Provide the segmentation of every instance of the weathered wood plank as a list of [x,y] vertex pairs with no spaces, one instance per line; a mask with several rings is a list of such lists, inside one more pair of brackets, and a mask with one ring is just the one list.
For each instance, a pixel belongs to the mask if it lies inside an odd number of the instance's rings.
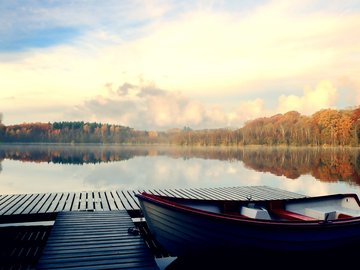
[[24,199],[25,197],[26,199],[26,194],[22,194],[24,195],[18,195],[11,199],[0,211],[0,215],[7,214],[5,213],[9,211],[8,210],[15,206],[19,203],[21,203]]
[[109,211],[110,209],[108,201],[106,195],[104,191],[100,191],[99,193],[101,200],[101,204],[104,211]]
[[27,200],[20,204],[19,203],[19,207],[11,213],[8,214],[21,214],[33,201],[34,200],[40,195],[38,194],[31,194]]
[[64,195],[63,193],[57,193],[57,195],[51,203],[46,211],[47,212],[55,212],[55,210],[57,207],[60,201]]
[[163,189],[158,191],[162,192],[160,193],[163,194],[165,196],[176,197],[178,196],[170,191],[172,190],[167,189]]
[[31,213],[35,206],[39,204],[42,199],[46,194],[44,193],[41,194],[37,194],[39,195],[35,197],[30,204],[28,204],[26,208],[23,210],[21,214],[27,214]]
[[118,189],[117,193],[124,206],[126,210],[133,210],[133,208],[129,201],[128,200],[125,196],[123,191],[119,190]]
[[105,194],[106,195],[110,210],[118,210],[117,205],[116,206],[115,201],[111,193],[109,192],[111,191],[106,191]]
[[73,203],[71,209],[71,211],[77,211],[79,210],[80,198],[80,193],[78,192],[76,192],[74,198]]
[[87,206],[86,192],[82,192],[80,193],[79,206],[79,210],[81,211],[85,211]]
[[138,204],[135,201],[133,197],[130,193],[129,190],[124,190],[123,193],[127,200],[131,206],[131,209],[134,210],[138,210],[139,208]]
[[48,193],[44,195],[38,203],[39,204],[36,204],[33,208],[30,213],[33,214],[35,214],[39,212],[39,211],[43,206],[52,194],[53,193]]
[[72,207],[75,195],[74,191],[73,193],[72,191],[71,194],[70,192],[66,200],[65,204],[63,208],[63,211],[70,211]]
[[184,189],[185,192],[189,194],[195,198],[197,198],[201,200],[201,199],[204,200],[210,200],[211,198],[211,196],[209,196],[208,192],[202,190],[196,189],[186,188],[188,189]]
[[51,193],[51,194],[44,204],[39,210],[38,213],[46,213],[47,209],[49,208],[53,201],[58,195],[58,193]]
[[213,191],[216,192],[219,197],[221,197],[221,199],[226,200],[233,200],[236,199],[231,196],[229,196],[229,194],[221,188],[213,188]]
[[[140,235],[127,234],[127,228],[133,224],[129,215],[124,211],[83,212],[63,212],[59,214],[57,218],[41,257],[37,265],[37,269],[130,269],[159,269],[157,266],[153,256]],[[75,229],[80,227],[80,231]]]
[[94,205],[94,201],[93,192],[87,192],[87,210],[89,211],[93,211],[95,209]]
[[5,200],[6,202],[6,199],[10,196],[12,195],[1,195],[0,202],[0,208],[1,206],[2,205]]
[[111,193],[113,197],[118,209],[121,210],[125,210],[125,208],[116,191],[111,191]]
[[140,209],[140,204],[136,196],[134,195],[137,194],[136,192],[132,190],[128,190],[129,195],[131,196],[136,206],[135,205],[136,209]]
[[70,193],[67,192],[63,193],[56,207],[53,211],[55,212],[59,212],[63,210],[65,206],[67,200],[69,196],[69,194]]
[[94,197],[94,206],[96,211],[102,211],[103,209],[101,203],[101,199],[99,193],[100,192],[95,192],[93,193]]
[[222,199],[222,196],[219,197],[219,194],[211,188],[200,188],[196,189],[196,192],[202,195],[203,197],[205,193],[206,195],[210,200],[218,198],[216,199]]

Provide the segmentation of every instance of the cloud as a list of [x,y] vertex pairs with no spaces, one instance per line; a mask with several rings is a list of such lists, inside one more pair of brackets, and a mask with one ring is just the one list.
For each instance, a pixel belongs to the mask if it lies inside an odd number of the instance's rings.
[[307,86],[304,90],[303,96],[291,95],[287,96],[285,95],[281,95],[278,100],[278,111],[282,113],[289,112],[287,111],[295,110],[303,114],[311,114],[321,109],[333,107],[336,103],[337,95],[337,90],[334,86],[330,81],[322,81],[317,85],[315,89],[308,88]]
[[341,96],[341,100],[346,104],[351,104],[355,101],[356,105],[360,104],[360,80],[357,78],[351,78],[347,76],[344,76],[339,78],[336,82],[336,86],[339,90],[339,96]]
[[67,113],[67,118],[87,119],[87,121],[96,121],[120,124],[133,127],[139,129],[163,129],[187,126],[198,129],[203,128],[215,128],[231,126],[238,127],[242,125],[244,121],[263,115],[264,111],[264,104],[263,100],[259,99],[253,101],[241,102],[238,106],[228,111],[221,106],[216,104],[206,105],[188,97],[180,92],[173,92],[160,89],[152,82],[141,82],[137,84],[127,82],[118,87],[116,91],[112,89],[112,84],[105,84],[107,92],[88,100],[82,104],[75,107]]
[[[111,1],[100,3],[76,1],[51,3],[35,1],[18,4],[0,3],[0,36],[13,40],[24,31],[24,36],[36,41],[50,29],[64,29],[63,35],[55,44],[49,41],[43,49],[32,45],[20,52],[0,52],[0,89],[0,106],[6,118],[18,123],[23,121],[20,112],[29,111],[29,107],[55,106],[59,105],[78,108],[65,115],[71,117],[82,117],[139,126],[145,124],[144,128],[171,125],[191,125],[195,127],[238,126],[245,120],[265,114],[294,108],[306,113],[322,106],[354,105],[360,102],[359,88],[349,88],[336,82],[338,78],[346,76],[349,81],[356,81],[359,73],[359,61],[360,35],[355,35],[360,27],[359,10],[355,1],[325,4],[321,1],[274,1],[220,2],[200,5],[175,1],[147,1],[146,5],[131,1]],[[348,95],[346,105],[342,98],[334,101],[332,92],[309,89],[309,93],[302,92],[304,85],[313,85],[322,80],[330,80],[339,96]],[[61,116],[58,110],[42,116],[42,121],[54,121],[49,115],[57,114],[56,121]],[[12,105],[1,101],[6,96],[14,96],[18,101]],[[98,97],[94,98],[105,82],[111,82]],[[148,82],[138,83],[139,77],[156,82],[156,86]],[[8,112],[18,111],[17,117],[9,117]]]
[[230,125],[242,125],[245,121],[254,119],[255,118],[266,116],[266,115],[270,113],[266,111],[264,107],[264,100],[258,98],[252,101],[245,101],[241,102],[239,106],[232,112],[229,115],[229,119]]

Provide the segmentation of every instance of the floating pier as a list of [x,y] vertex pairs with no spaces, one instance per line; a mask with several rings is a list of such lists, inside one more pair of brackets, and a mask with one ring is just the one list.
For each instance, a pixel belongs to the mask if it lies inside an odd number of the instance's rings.
[[[265,200],[303,198],[304,195],[266,186],[240,186],[236,187],[202,188],[170,189],[126,190],[25,194],[0,195],[0,240],[4,239],[13,242],[7,235],[7,230],[11,229],[12,232],[23,231],[23,236],[35,228],[42,228],[41,241],[35,240],[36,246],[31,246],[32,242],[26,242],[26,246],[21,242],[17,245],[0,243],[2,256],[0,261],[6,261],[6,266],[0,265],[0,269],[31,269],[58,269],[65,266],[69,269],[114,269],[125,268],[158,269],[154,259],[169,256],[166,251],[161,248],[152,237],[143,218],[136,194],[143,192],[174,197],[213,200]],[[137,235],[128,232],[128,228],[134,228],[141,233]],[[31,250],[27,253],[24,258],[24,250]],[[14,233],[14,239],[19,237]],[[17,251],[21,256],[15,256]]]

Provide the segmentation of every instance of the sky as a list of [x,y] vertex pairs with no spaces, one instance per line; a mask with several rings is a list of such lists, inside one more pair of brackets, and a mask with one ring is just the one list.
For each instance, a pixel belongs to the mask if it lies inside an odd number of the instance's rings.
[[275,1],[257,0],[211,1],[109,0],[105,1],[87,0],[37,0],[20,1],[5,0],[0,2],[0,112],[5,125],[35,122],[74,121],[99,122],[123,125],[142,130],[164,130],[188,126],[195,129],[228,127],[235,128],[243,126],[246,121],[256,118],[294,110],[308,116],[323,108],[345,109],[360,105],[360,2],[356,0],[311,0]]

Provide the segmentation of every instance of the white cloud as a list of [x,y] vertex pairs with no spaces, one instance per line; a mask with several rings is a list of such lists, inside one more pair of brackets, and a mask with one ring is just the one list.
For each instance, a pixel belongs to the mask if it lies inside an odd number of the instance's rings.
[[179,92],[173,92],[160,89],[152,82],[139,82],[138,84],[130,83],[125,83],[115,90],[112,84],[106,84],[104,93],[86,101],[86,102],[68,111],[65,118],[80,119],[87,121],[91,121],[115,123],[130,126],[139,129],[163,129],[187,126],[198,129],[204,128],[239,127],[247,120],[264,115],[264,102],[260,98],[253,101],[241,102],[238,107],[228,110],[219,105],[214,104],[210,105],[206,105],[195,100]]
[[317,85],[315,89],[308,88],[307,86],[304,90],[303,96],[289,95],[290,96],[281,95],[278,100],[278,112],[285,113],[292,110],[295,110],[303,114],[311,114],[321,109],[333,107],[336,103],[337,95],[337,90],[330,81],[322,81]]
[[265,116],[270,113],[266,111],[264,107],[264,100],[263,100],[259,98],[251,101],[244,101],[240,102],[240,105],[231,112],[228,115],[229,126],[242,126],[245,121],[264,116]]

